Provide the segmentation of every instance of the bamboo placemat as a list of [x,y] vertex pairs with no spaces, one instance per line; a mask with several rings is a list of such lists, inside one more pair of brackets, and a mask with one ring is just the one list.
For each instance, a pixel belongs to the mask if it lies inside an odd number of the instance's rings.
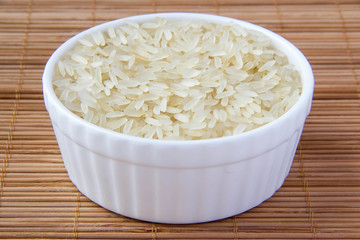
[[[80,239],[93,238],[104,239],[119,238],[136,239],[140,238],[163,239],[239,239],[243,238],[260,239],[360,239],[360,1],[352,0],[335,1],[325,0],[255,0],[94,0],[90,1],[80,0],[0,0],[0,166],[1,170],[0,187],[0,238],[19,238]],[[108,211],[94,204],[79,192],[70,181],[65,170],[49,119],[42,100],[41,79],[43,68],[51,53],[64,41],[78,32],[102,22],[132,15],[156,12],[170,12],[175,11],[211,13],[242,19],[268,28],[287,38],[303,51],[312,65],[316,80],[313,108],[305,127],[291,171],[282,188],[270,199],[250,211],[224,220],[194,225],[169,225],[148,223],[126,218]]]

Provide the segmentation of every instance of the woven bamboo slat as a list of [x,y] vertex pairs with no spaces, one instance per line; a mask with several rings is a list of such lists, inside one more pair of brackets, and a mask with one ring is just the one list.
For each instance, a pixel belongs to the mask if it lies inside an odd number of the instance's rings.
[[[7,239],[223,239],[360,239],[360,2],[356,0],[202,0],[195,1],[191,0],[68,0],[60,1],[38,0],[1,0],[0,5],[0,222],[0,238]],[[115,214],[99,206],[80,193],[69,179],[61,158],[49,117],[44,106],[41,83],[42,73],[46,62],[54,50],[70,37],[83,30],[106,21],[138,14],[181,11],[217,14],[244,20],[260,25],[280,34],[295,44],[306,56],[313,67],[316,83],[312,110],[307,120],[291,170],[283,186],[269,199],[259,206],[242,214],[222,220],[202,224],[184,225],[171,225],[143,222]]]

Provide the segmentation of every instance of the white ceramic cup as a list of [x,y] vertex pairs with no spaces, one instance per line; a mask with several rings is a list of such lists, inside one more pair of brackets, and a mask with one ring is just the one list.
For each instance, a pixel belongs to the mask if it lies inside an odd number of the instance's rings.
[[[125,18],[105,23],[86,30],[68,40],[55,51],[46,64],[43,76],[43,92],[46,107],[49,113],[65,166],[71,180],[83,194],[96,203],[105,208],[122,215],[146,221],[166,223],[197,223],[226,218],[246,211],[258,205],[273,195],[275,191],[281,187],[289,171],[306,118],[310,111],[314,86],[313,74],[309,63],[302,53],[292,44],[277,34],[254,24],[230,18],[206,14],[188,13],[160,13]],[[287,112],[275,121],[251,131],[234,136],[203,140],[185,141],[155,140],[136,137],[122,134],[99,127],[84,120],[69,111],[57,98],[52,87],[52,79],[57,61],[76,44],[78,39],[94,31],[105,31],[109,25],[120,25],[128,20],[140,23],[154,21],[157,16],[173,20],[184,19],[204,19],[210,22],[225,24],[231,21],[245,28],[261,32],[270,38],[275,46],[287,55],[289,60],[300,73],[302,81],[302,93],[297,103]]]

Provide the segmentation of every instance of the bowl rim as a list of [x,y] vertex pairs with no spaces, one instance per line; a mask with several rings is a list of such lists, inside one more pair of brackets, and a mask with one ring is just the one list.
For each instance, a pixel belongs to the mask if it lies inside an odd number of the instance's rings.
[[[43,91],[44,97],[48,98],[57,109],[77,123],[85,126],[95,131],[109,135],[116,139],[127,139],[130,141],[135,141],[150,144],[179,145],[199,145],[231,141],[235,139],[242,139],[254,135],[261,135],[262,132],[279,124],[283,124],[288,117],[301,110],[304,105],[307,107],[307,115],[309,115],[314,88],[314,78],[311,66],[302,52],[290,42],[278,34],[258,25],[238,19],[223,16],[200,13],[168,12],[166,13],[155,13],[131,16],[110,21],[89,28],[73,36],[63,43],[52,53],[45,66],[42,78]],[[287,56],[291,55],[298,63],[297,69],[301,75],[302,85],[302,92],[297,102],[286,112],[283,115],[269,123],[249,131],[236,135],[205,139],[195,140],[176,140],[150,139],[136,136],[128,135],[104,128],[89,122],[73,113],[62,104],[55,94],[52,84],[52,79],[55,65],[65,52],[69,51],[76,44],[78,39],[88,34],[93,31],[105,31],[109,25],[119,25],[131,21],[140,23],[155,19],[160,17],[172,20],[189,19],[201,19],[206,21],[220,24],[233,23],[237,24],[249,30],[254,30],[262,33],[269,37],[273,43],[280,45],[286,49],[286,51],[282,50]]]

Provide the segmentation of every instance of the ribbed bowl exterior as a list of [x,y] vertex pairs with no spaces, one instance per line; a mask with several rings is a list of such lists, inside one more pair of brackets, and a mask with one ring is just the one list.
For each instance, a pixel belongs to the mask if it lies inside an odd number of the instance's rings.
[[276,190],[280,188],[288,174],[306,118],[310,111],[313,89],[313,78],[310,66],[303,55],[299,52],[300,61],[306,61],[298,68],[304,81],[303,94],[298,103],[286,114],[268,125],[238,136],[196,141],[173,141],[151,140],[128,136],[97,127],[77,117],[61,105],[52,90],[51,79],[54,63],[64,50],[60,50],[49,61],[45,69],[43,80],[45,105],[49,113],[65,166],[71,180],[83,194],[96,203],[109,210],[133,218],[152,222],[171,223],[194,223],[211,221],[232,216],[253,208],[272,196]]
[[[104,134],[99,136],[84,127],[74,125],[66,114],[54,113],[48,108],[50,113],[53,126],[65,165],[71,180],[83,194],[99,205],[112,211],[130,217],[153,222],[172,223],[193,223],[210,221],[225,218],[243,212],[256,206],[273,195],[276,190],[280,188],[288,174],[302,130],[303,125],[293,126],[285,139],[276,139],[276,137],[263,135],[253,142],[252,145],[261,145],[272,146],[262,152],[246,158],[241,158],[252,151],[247,148],[242,148],[242,139],[235,145],[237,150],[219,146],[217,157],[222,155],[226,156],[228,151],[237,152],[240,160],[236,162],[227,162],[225,156],[222,164],[198,166],[160,166],[138,163],[140,159],[130,162],[127,156],[142,158],[152,158],[146,153],[162,151],[164,147],[159,144],[152,145],[153,149],[144,153],[141,144],[126,148],[119,152],[116,147],[108,147],[116,144],[111,136]],[[185,147],[186,155],[193,155],[195,159],[199,153],[197,148]],[[103,153],[98,153],[84,146],[93,144],[102,146]],[[66,133],[70,132],[74,135],[81,136],[86,143],[77,142]],[[125,146],[131,146],[131,142],[124,143]],[[116,159],[106,155],[117,155]],[[274,139],[278,140],[274,147]],[[173,162],[171,156],[168,161]]]

